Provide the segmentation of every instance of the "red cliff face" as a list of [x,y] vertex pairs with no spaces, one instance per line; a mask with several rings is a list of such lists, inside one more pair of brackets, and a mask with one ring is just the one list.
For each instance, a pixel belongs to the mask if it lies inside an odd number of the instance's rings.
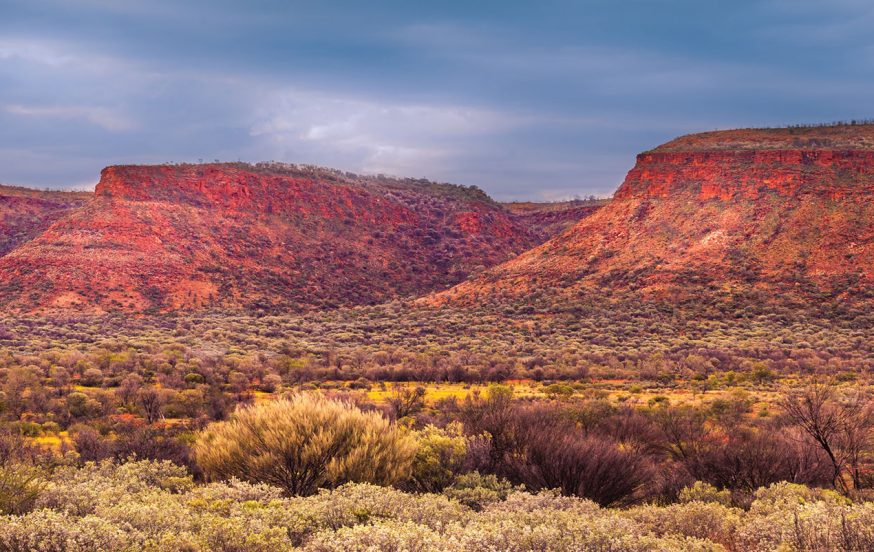
[[874,151],[790,150],[768,150],[722,151],[717,150],[694,152],[655,152],[639,154],[636,164],[614,196],[618,200],[633,198],[664,198],[681,193],[692,193],[702,200],[743,198],[755,200],[764,194],[773,193],[786,197],[796,197],[803,194],[839,199],[845,197],[862,197],[874,193]]
[[134,201],[161,201],[203,208],[214,208],[237,212],[263,212],[279,215],[298,215],[333,220],[353,219],[368,224],[398,224],[411,222],[417,216],[411,209],[399,204],[387,202],[372,202],[372,191],[340,180],[322,180],[299,175],[279,175],[254,173],[234,166],[220,165],[183,166],[115,166],[104,169],[95,191],[97,196]]
[[378,302],[443,288],[465,279],[474,268],[494,265],[538,243],[538,235],[476,189],[420,181],[360,177],[322,168],[268,165],[218,164],[173,166],[122,166],[105,168],[92,200],[0,259],[0,307],[20,311],[73,308],[85,311],[161,311],[195,308],[261,308],[269,310],[293,310]]
[[473,303],[495,297],[516,297],[547,288],[560,294],[582,289],[622,290],[651,295],[690,297],[705,290],[734,293],[750,290],[768,291],[774,297],[810,297],[870,298],[874,289],[874,125],[811,129],[784,129],[729,131],[686,136],[641,155],[610,203],[551,241],[427,301],[436,304],[447,302]]

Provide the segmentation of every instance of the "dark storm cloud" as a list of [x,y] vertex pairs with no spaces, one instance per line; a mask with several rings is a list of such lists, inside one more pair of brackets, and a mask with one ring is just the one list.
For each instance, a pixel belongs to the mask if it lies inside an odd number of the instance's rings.
[[38,186],[85,187],[93,184],[101,167],[110,163],[213,160],[277,160],[321,164],[361,172],[382,172],[477,184],[498,198],[560,198],[578,194],[610,194],[633,163],[634,154],[682,133],[722,128],[870,117],[874,83],[874,11],[868,1],[775,0],[754,2],[662,1],[416,2],[402,1],[356,2],[105,0],[25,2],[0,0],[0,181]]

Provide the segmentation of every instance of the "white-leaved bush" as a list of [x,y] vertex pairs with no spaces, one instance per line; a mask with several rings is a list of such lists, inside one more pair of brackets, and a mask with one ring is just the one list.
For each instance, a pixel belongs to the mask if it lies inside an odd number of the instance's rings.
[[645,505],[626,509],[605,509],[588,500],[562,496],[551,490],[533,494],[506,487],[486,501],[469,506],[445,494],[416,494],[365,483],[349,483],[308,496],[290,496],[280,487],[234,480],[197,485],[184,469],[165,462],[138,461],[119,464],[108,462],[56,469],[44,482],[44,490],[28,514],[0,516],[0,552],[169,551],[187,552],[354,551],[597,551],[618,552],[657,551],[874,550],[874,502],[854,503],[835,493],[785,483],[759,489],[748,511],[722,504],[720,497],[705,489],[685,493],[686,500],[670,506]]

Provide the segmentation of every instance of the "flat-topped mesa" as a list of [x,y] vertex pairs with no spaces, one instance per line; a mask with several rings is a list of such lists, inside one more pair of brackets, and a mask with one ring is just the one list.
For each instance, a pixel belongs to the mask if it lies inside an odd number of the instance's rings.
[[592,291],[600,297],[612,295],[678,301],[758,297],[764,302],[806,301],[818,305],[832,300],[855,305],[874,301],[874,125],[845,125],[831,127],[728,131],[685,136],[642,154],[611,202],[555,238],[447,291],[423,299],[425,303],[474,305],[488,301],[513,301],[529,296],[561,304]]
[[340,173],[330,173],[326,170],[317,175],[299,171],[288,171],[284,174],[260,171],[255,167],[242,164],[208,164],[201,165],[110,166],[101,171],[101,179],[95,189],[96,196],[135,201],[158,201],[236,211],[250,211],[275,214],[315,216],[326,219],[352,219],[359,222],[390,224],[410,223],[417,215],[398,203],[375,201],[375,194],[340,177]]
[[215,204],[231,207],[266,206],[272,201],[279,200],[284,195],[296,195],[300,193],[314,193],[321,189],[332,187],[321,177],[317,183],[313,177],[307,178],[301,173],[276,174],[257,171],[245,164],[223,164],[177,165],[128,165],[107,167],[101,171],[101,178],[95,189],[96,195],[136,201],[170,201],[201,205]]
[[619,200],[633,198],[662,198],[676,194],[690,194],[702,200],[714,199],[729,200],[733,198],[755,199],[768,192],[790,197],[805,195],[815,195],[834,199],[871,194],[874,190],[874,125],[842,125],[829,127],[722,131],[685,136],[637,156],[637,162],[614,197]]

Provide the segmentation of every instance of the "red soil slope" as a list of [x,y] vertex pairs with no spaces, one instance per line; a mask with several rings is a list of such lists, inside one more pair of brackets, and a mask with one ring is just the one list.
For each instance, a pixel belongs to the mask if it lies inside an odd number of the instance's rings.
[[0,308],[16,311],[67,309],[96,312],[117,310],[135,312],[214,307],[230,308],[297,309],[380,302],[403,296],[443,289],[466,278],[473,271],[502,262],[540,242],[539,235],[478,189],[420,181],[361,177],[327,169],[279,165],[216,164],[172,166],[118,166],[105,169],[91,201],[51,225],[42,234],[0,258]]
[[428,298],[431,303],[457,302],[470,304],[520,296],[549,289],[560,296],[586,290],[633,291],[648,296],[688,298],[705,290],[730,294],[752,290],[769,292],[773,298],[836,299],[871,299],[874,295],[874,125],[730,131],[685,136],[637,157],[637,163],[608,205],[552,240],[446,292]]

